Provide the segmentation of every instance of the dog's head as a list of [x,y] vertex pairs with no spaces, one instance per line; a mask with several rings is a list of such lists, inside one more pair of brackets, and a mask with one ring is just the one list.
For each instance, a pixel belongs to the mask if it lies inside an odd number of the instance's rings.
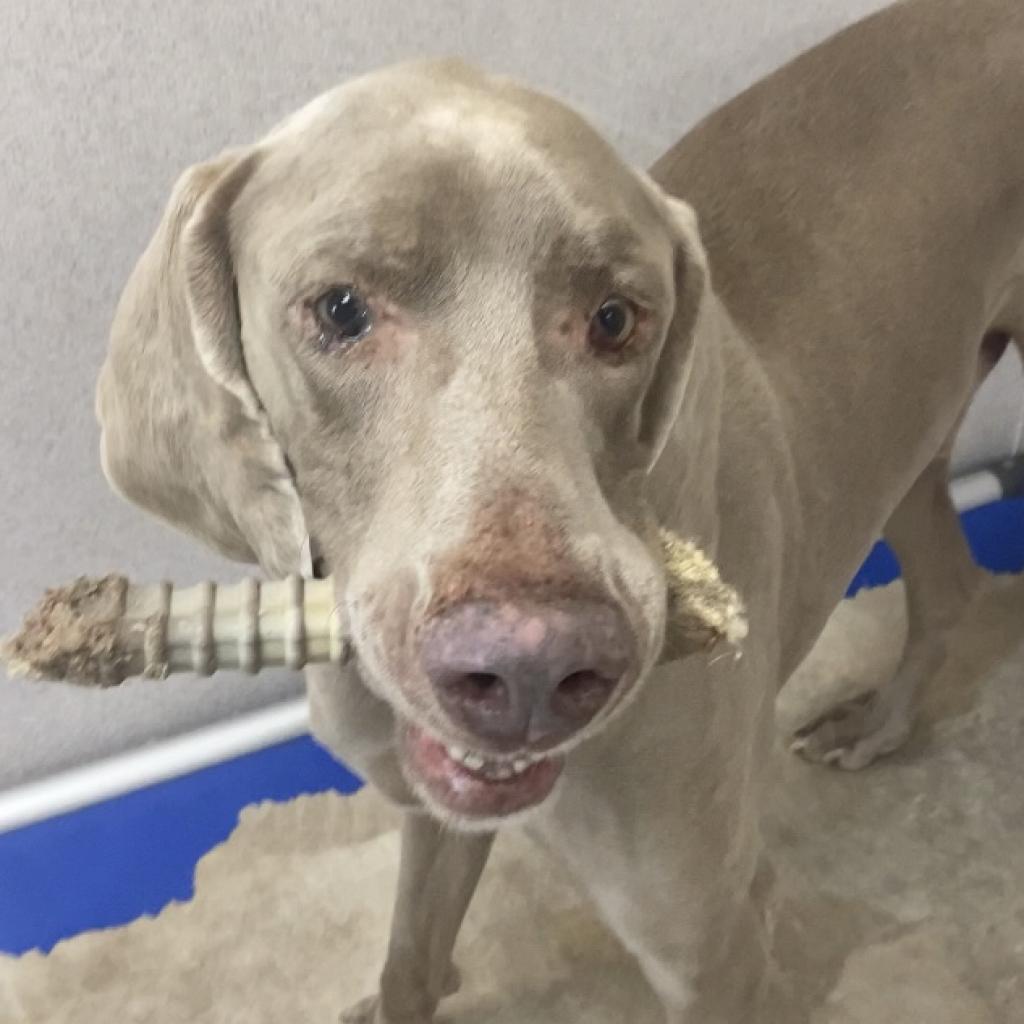
[[704,260],[691,211],[630,167],[577,115],[550,99],[451,62],[405,65],[352,82],[312,102],[255,145],[186,171],[122,298],[98,395],[106,475],[126,497],[236,558],[257,561],[272,575],[296,571],[307,531],[332,574],[365,683],[393,707],[408,779],[436,810],[461,819],[493,818],[537,804],[552,790],[565,752],[623,707],[658,657],[664,630],[666,584],[643,492],[681,402],[705,285]]

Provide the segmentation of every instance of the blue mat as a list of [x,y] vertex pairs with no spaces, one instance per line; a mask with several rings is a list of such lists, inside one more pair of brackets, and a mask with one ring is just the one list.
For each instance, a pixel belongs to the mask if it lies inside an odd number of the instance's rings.
[[[971,510],[963,514],[961,519],[967,538],[977,562],[993,572],[1014,573],[1024,571],[1024,498],[1010,498]],[[881,541],[876,544],[852,582],[846,596],[853,596],[859,589],[886,585],[900,576],[898,561],[887,544]]]
[[195,863],[232,832],[242,807],[264,800],[284,801],[300,794],[330,790],[351,794],[362,783],[308,737],[303,737],[0,836],[0,952],[19,953],[37,947],[47,951],[60,940],[87,930],[121,924],[147,914],[155,914],[171,901],[191,898]]
[[[360,787],[360,780],[305,737],[4,835],[0,835],[0,952],[20,953],[36,947],[48,951],[56,942],[84,931],[124,923],[146,914],[155,914],[172,901],[191,897],[194,866],[200,857],[231,834],[241,808],[258,800],[286,800],[300,794],[333,790],[349,794]],[[965,513],[962,521],[977,560],[994,572],[1024,571],[1024,499],[1010,499]],[[851,583],[850,594],[862,588],[882,585],[898,577],[898,565],[887,545],[879,543]]]

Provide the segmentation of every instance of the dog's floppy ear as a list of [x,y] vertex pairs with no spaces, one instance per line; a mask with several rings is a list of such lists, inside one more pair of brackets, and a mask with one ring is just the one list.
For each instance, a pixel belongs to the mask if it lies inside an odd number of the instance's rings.
[[692,362],[690,357],[706,311],[709,285],[708,261],[699,233],[696,214],[688,204],[663,192],[647,178],[648,186],[655,191],[669,221],[675,240],[674,265],[675,291],[675,308],[664,345],[650,385],[645,395],[641,413],[640,439],[650,450],[649,466],[653,466],[662,452],[681,407]]
[[232,264],[231,209],[261,159],[258,150],[235,150],[188,170],[177,183],[158,229],[131,275],[115,314],[108,356],[99,379],[96,407],[102,430],[101,454],[104,471],[112,486],[126,498],[169,523],[196,536],[230,558],[257,562],[272,576],[298,571],[305,531],[301,511],[286,458],[272,435],[266,416],[246,373]]

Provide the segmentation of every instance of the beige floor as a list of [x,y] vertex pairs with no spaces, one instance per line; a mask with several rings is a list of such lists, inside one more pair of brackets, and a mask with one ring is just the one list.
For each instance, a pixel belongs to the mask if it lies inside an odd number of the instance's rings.
[[[782,786],[766,827],[790,892],[778,919],[779,949],[807,1008],[792,1018],[826,1024],[1022,1024],[1024,1013],[1024,580],[1004,581],[980,602],[935,690],[928,725],[900,757],[857,777],[821,771],[780,754]],[[120,929],[86,935],[62,944],[49,956],[0,959],[0,1022],[10,1024],[329,1024],[339,1009],[366,992],[379,967],[396,867],[397,845],[393,816],[371,794],[349,799],[326,795],[248,809],[231,839],[200,862],[195,900]],[[518,834],[503,836],[463,933],[458,958],[466,976],[465,990],[445,1005],[442,1019],[453,1024],[660,1024],[657,1009],[639,976],[559,872]],[[781,703],[783,721],[836,687],[853,689],[887,674],[896,655],[903,623],[899,590],[887,587],[844,605]]]

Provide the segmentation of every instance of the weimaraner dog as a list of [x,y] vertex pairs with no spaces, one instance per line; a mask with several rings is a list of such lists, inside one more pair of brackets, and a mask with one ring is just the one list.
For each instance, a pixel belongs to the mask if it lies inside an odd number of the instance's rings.
[[[334,579],[356,652],[348,664],[308,673],[317,737],[407,810],[392,937],[378,993],[344,1014],[345,1021],[426,1024],[458,981],[451,949],[499,825],[516,818],[564,858],[654,987],[672,1024],[744,1024],[769,1019],[774,977],[766,907],[772,887],[758,832],[778,690],[812,645],[874,539],[883,532],[899,555],[908,586],[910,638],[897,678],[871,701],[842,706],[792,739],[805,756],[854,769],[897,747],[978,579],[945,489],[951,440],[973,391],[1024,323],[1024,8],[1018,0],[907,0],[835,36],[709,116],[645,173],[628,166],[579,116],[548,97],[451,61],[410,63],[353,81],[316,99],[257,142],[186,171],[120,302],[98,394],[105,473],[125,497],[228,554],[277,575],[300,570],[306,539]],[[665,577],[652,538],[659,522],[701,543],[746,600],[751,630],[739,659],[697,655],[656,667],[665,625]]]

